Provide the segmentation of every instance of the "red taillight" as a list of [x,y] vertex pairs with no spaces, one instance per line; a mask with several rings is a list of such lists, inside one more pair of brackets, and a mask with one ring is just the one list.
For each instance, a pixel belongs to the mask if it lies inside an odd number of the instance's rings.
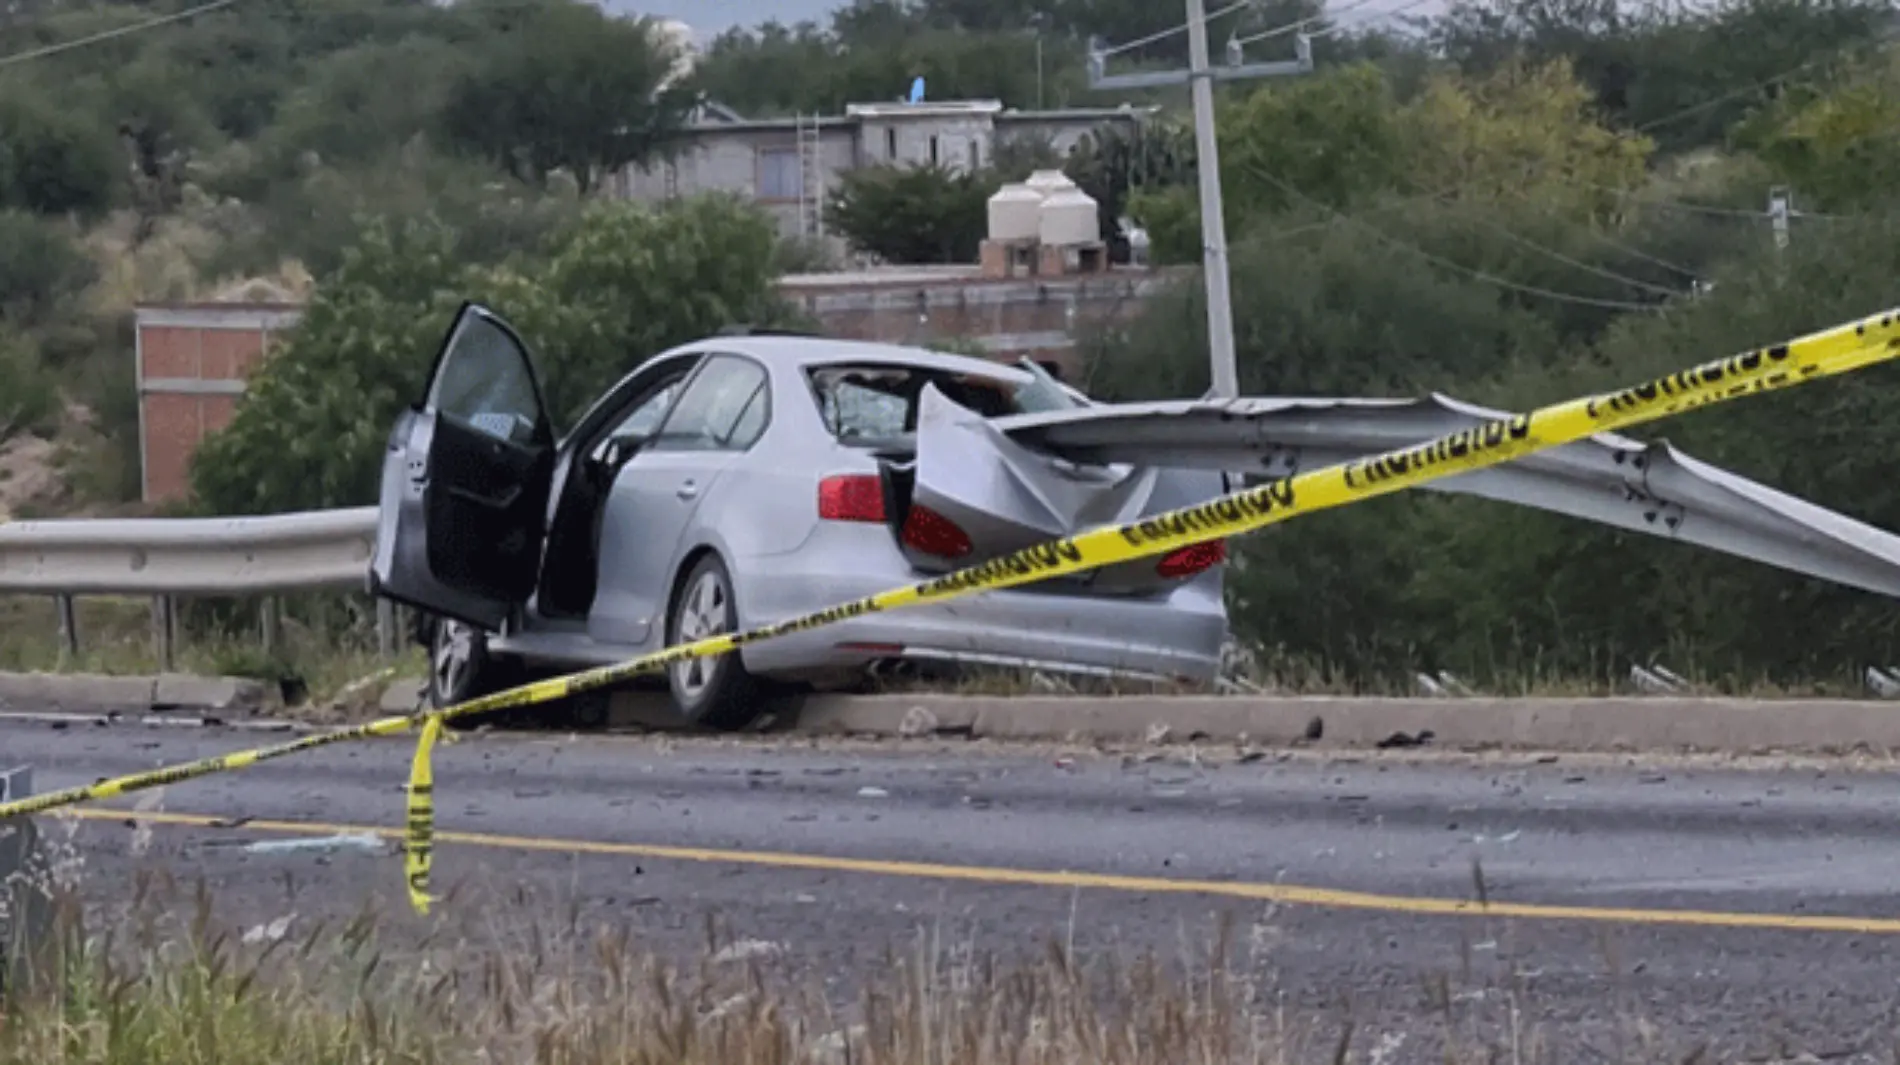
[[1161,558],[1156,567],[1157,574],[1166,578],[1182,578],[1192,576],[1225,562],[1227,554],[1224,540],[1213,540],[1190,545],[1169,553]]
[[932,556],[951,559],[963,557],[971,552],[972,544],[967,534],[949,519],[923,506],[913,505],[908,514],[901,533],[902,543]]
[[818,492],[818,511],[821,520],[882,523],[886,520],[883,485],[878,475],[839,475],[826,478],[820,482]]

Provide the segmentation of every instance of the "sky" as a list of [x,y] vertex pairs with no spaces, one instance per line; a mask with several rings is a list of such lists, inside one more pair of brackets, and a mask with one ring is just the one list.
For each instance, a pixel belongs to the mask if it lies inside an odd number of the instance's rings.
[[701,35],[710,37],[736,24],[753,25],[775,18],[790,25],[806,19],[820,20],[839,5],[839,0],[605,0],[605,6],[617,12],[629,14],[643,14],[675,19],[688,23]]

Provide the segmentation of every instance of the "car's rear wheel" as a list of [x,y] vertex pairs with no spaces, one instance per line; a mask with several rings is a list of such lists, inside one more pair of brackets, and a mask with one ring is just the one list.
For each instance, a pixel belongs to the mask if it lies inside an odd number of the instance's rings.
[[[763,707],[765,685],[748,673],[737,652],[718,656],[680,661],[668,667],[669,686],[676,707],[687,720],[715,729],[736,729],[753,722]],[[669,613],[667,633],[668,647],[734,631],[739,620],[730,572],[717,556],[709,554],[699,559],[680,583]]]

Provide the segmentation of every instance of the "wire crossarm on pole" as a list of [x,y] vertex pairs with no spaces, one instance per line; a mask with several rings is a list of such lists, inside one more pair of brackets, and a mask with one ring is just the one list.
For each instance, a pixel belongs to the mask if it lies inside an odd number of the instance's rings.
[[[1295,38],[1296,59],[1289,61],[1246,63],[1236,41],[1228,42],[1225,65],[1210,65],[1209,76],[1216,81],[1233,81],[1267,77],[1296,76],[1313,72],[1314,66],[1310,36],[1300,33]],[[1193,81],[1193,72],[1187,69],[1108,75],[1106,71],[1106,60],[1111,53],[1101,48],[1099,40],[1092,40],[1088,62],[1089,81],[1091,90],[1144,89],[1186,85]]]

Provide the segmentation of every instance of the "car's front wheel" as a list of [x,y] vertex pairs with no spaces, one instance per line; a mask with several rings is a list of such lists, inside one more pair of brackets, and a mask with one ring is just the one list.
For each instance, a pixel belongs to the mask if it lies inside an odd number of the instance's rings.
[[[762,708],[765,687],[747,672],[737,652],[713,657],[683,660],[668,667],[669,686],[676,706],[687,720],[715,729],[739,729],[754,720]],[[668,616],[667,645],[673,646],[735,631],[739,620],[730,573],[718,557],[708,554],[694,565],[680,585]]]
[[[489,654],[486,632],[458,620],[440,617],[435,623],[430,638],[430,673],[428,689],[429,703],[436,709],[452,707],[509,687],[513,672],[510,662]],[[483,714],[455,719],[451,725],[464,728],[498,720],[497,715]]]

